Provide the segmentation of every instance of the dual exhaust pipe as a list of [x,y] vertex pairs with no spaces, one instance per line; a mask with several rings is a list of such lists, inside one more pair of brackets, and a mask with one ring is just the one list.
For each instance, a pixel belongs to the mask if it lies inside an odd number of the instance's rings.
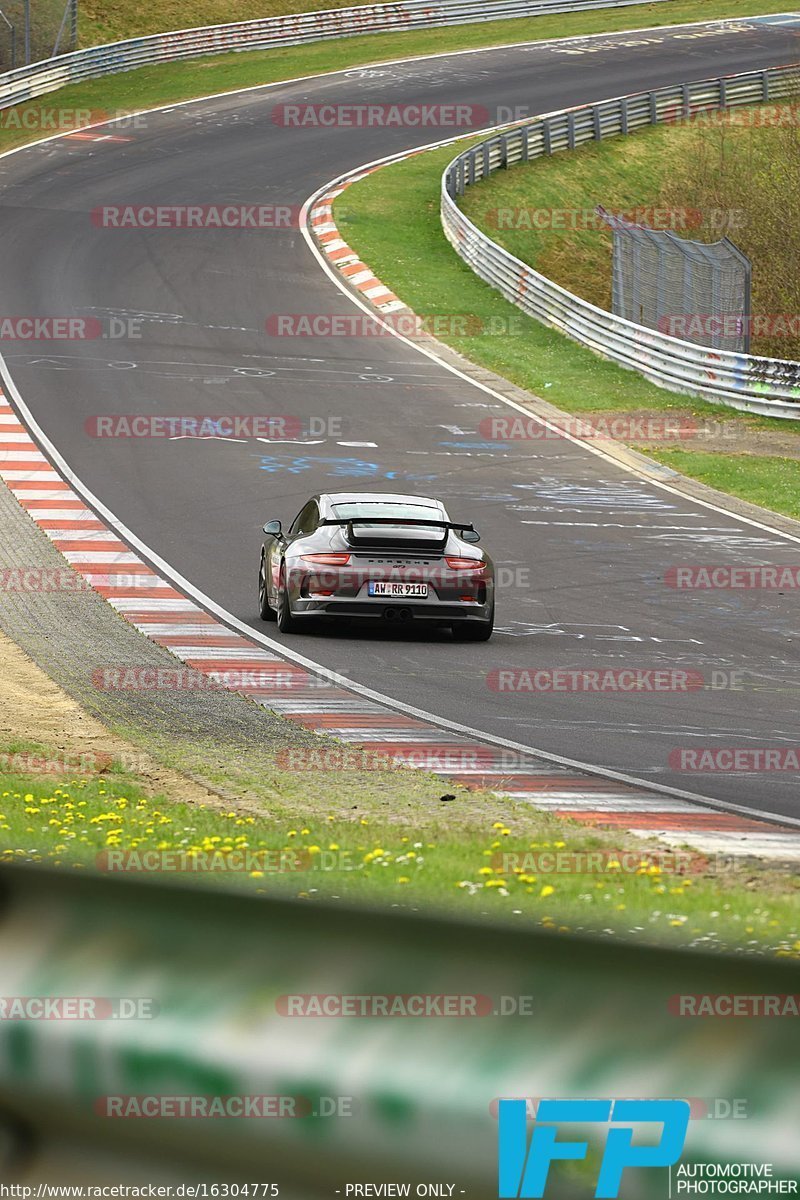
[[410,608],[406,606],[397,608],[393,607],[388,607],[384,609],[383,615],[385,620],[390,621],[395,621],[404,622],[412,619],[412,613]]

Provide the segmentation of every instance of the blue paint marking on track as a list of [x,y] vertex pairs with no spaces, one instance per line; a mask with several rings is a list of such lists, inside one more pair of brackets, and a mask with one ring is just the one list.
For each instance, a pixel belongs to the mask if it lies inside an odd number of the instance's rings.
[[294,475],[322,465],[331,467],[330,475],[362,478],[375,476],[379,471],[378,464],[354,458],[344,457],[314,457],[304,456],[285,459],[277,456],[259,455],[260,469],[273,474],[284,470]]
[[426,482],[435,481],[438,477],[434,474],[423,474],[394,471],[381,472],[379,464],[355,458],[337,457],[315,457],[305,456],[290,458],[266,455],[256,455],[259,459],[259,469],[274,474],[284,471],[290,474],[299,474],[313,468],[328,467],[326,474],[336,478],[368,478],[383,477],[389,479],[402,479],[409,482]]

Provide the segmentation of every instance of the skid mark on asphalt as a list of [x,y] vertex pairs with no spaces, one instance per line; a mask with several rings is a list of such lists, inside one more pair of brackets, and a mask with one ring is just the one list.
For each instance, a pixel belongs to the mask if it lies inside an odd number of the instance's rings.
[[543,624],[515,620],[504,626],[498,627],[498,631],[513,637],[548,636],[563,637],[580,640],[666,644],[673,643],[704,645],[697,638],[664,638],[648,635],[637,635],[625,626],[599,624],[595,625],[563,623],[551,623]]
[[259,359],[261,365],[220,363],[203,363],[178,360],[147,361],[121,357],[116,359],[78,355],[40,354],[21,354],[6,356],[6,362],[17,367],[35,367],[48,370],[67,370],[85,372],[120,371],[135,371],[139,374],[164,378],[180,378],[194,383],[217,384],[244,379],[256,379],[278,376],[284,381],[323,384],[328,388],[340,382],[349,388],[358,383],[406,385],[413,382],[415,388],[446,388],[448,380],[436,372],[398,363],[391,374],[376,374],[373,368],[359,364],[346,367],[339,365],[326,365],[326,359],[301,358],[285,366],[287,357],[244,355],[243,359]]
[[560,512],[569,512],[573,506],[579,506],[582,511],[591,511],[612,509],[623,512],[675,512],[678,505],[667,500],[660,494],[633,483],[600,480],[589,483],[581,483],[545,477],[537,482],[513,485],[519,490],[533,493],[544,500],[552,502]]

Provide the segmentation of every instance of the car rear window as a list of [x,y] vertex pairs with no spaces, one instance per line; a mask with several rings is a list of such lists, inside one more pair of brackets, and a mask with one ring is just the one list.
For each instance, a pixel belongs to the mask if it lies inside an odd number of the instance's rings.
[[333,510],[336,517],[353,519],[366,518],[392,518],[423,519],[428,517],[435,521],[443,519],[440,509],[429,506],[405,504],[401,503],[350,502],[333,506]]

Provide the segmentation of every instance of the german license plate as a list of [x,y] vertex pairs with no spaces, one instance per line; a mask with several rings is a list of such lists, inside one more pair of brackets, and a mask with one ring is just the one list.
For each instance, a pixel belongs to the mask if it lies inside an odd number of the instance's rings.
[[413,597],[418,598],[428,598],[428,583],[399,582],[391,581],[374,581],[368,583],[368,595],[372,597],[407,598]]

